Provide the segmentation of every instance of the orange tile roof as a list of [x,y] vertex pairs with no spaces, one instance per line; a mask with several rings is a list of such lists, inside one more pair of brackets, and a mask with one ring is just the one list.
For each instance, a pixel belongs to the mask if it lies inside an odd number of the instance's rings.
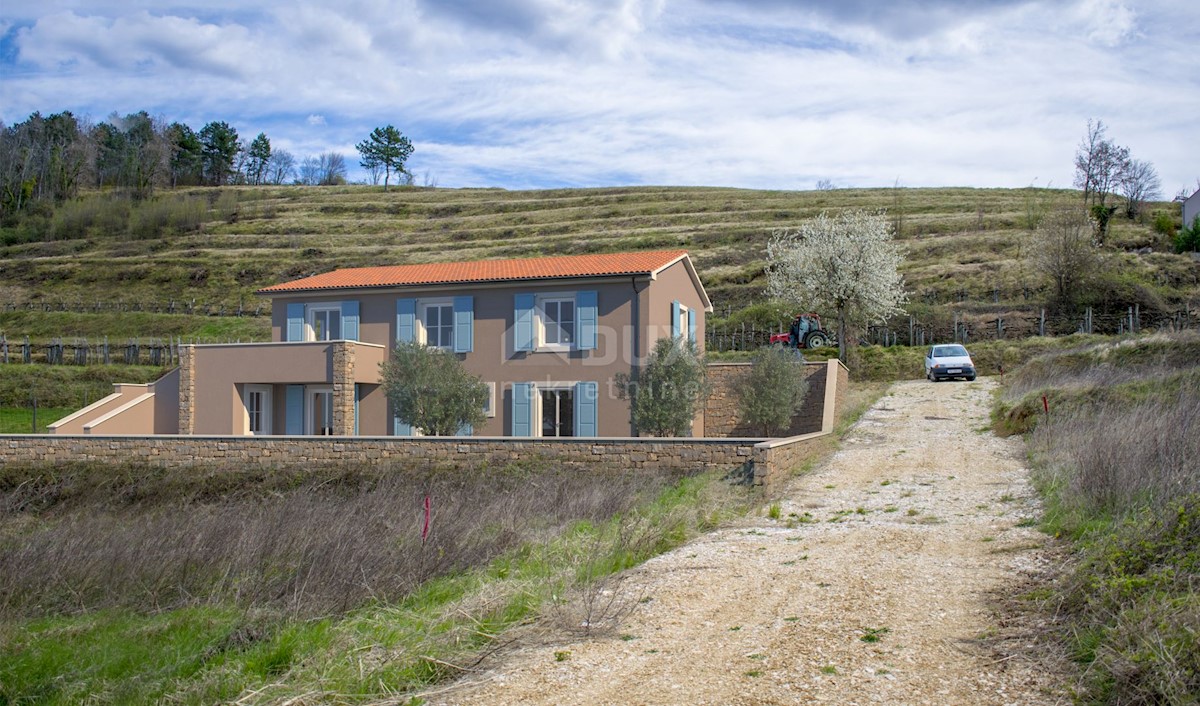
[[319,290],[527,280],[648,274],[654,273],[688,255],[685,250],[671,250],[502,260],[402,265],[341,269],[267,287],[258,291],[264,294]]

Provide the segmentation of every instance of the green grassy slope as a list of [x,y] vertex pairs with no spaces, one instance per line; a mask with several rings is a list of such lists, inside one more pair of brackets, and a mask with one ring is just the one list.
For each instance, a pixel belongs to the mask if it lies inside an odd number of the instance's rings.
[[[162,195],[156,204],[138,205],[90,224],[58,214],[0,235],[0,292],[0,302],[12,307],[102,309],[112,301],[153,312],[196,303],[196,321],[148,318],[119,335],[192,335],[210,314],[263,311],[266,303],[252,293],[259,287],[341,267],[684,247],[692,254],[719,315],[728,315],[762,298],[764,247],[774,229],[794,225],[823,211],[858,207],[887,210],[909,252],[904,271],[918,314],[930,307],[1010,309],[1038,306],[1044,286],[1027,263],[1033,218],[1052,204],[1079,198],[1076,192],[1038,189],[886,189],[797,192],[653,187],[518,191],[491,189],[393,189],[350,187],[253,187],[183,191]],[[1116,218],[1109,244],[1125,282],[1109,283],[1113,299],[1140,303],[1144,308],[1169,307],[1196,295],[1198,266],[1187,257],[1169,254],[1169,245],[1147,225]],[[204,212],[198,232],[146,226],[141,214],[166,202],[191,202]],[[13,318],[0,305],[0,328],[13,338],[47,328]],[[118,335],[102,330],[115,325],[86,318],[68,323],[82,335]],[[265,326],[247,332],[205,331],[207,337],[265,335]],[[1155,250],[1147,255],[1131,252],[1143,246]]]

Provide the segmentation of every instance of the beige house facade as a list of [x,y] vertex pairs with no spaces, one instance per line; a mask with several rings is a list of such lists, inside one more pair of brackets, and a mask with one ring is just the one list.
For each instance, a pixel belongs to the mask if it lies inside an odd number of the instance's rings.
[[[691,338],[702,348],[706,314],[713,309],[687,252],[677,250],[347,269],[329,272],[265,288],[258,293],[272,298],[272,342],[264,343],[184,346],[179,369],[153,385],[161,389],[122,391],[54,425],[55,433],[243,435],[419,436],[422,432],[401,422],[381,386],[380,367],[396,342],[411,341],[448,350],[489,387],[483,425],[460,430],[460,435],[531,437],[625,437],[633,435],[628,401],[621,399],[614,381],[620,372],[633,376],[658,339],[668,336]],[[694,419],[693,436],[703,436],[703,415]]]

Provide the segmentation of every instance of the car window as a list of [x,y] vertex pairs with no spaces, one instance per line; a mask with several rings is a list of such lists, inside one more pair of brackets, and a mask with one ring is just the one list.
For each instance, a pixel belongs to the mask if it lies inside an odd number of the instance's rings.
[[962,346],[956,345],[950,346],[943,346],[935,348],[933,353],[933,357],[945,357],[968,356],[966,349]]

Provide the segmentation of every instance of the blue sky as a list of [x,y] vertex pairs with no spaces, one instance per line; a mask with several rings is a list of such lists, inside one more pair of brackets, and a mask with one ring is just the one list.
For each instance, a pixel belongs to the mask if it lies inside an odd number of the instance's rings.
[[1200,179],[1200,3],[1186,0],[386,0],[288,1],[16,0],[0,4],[0,120],[12,124],[39,110],[45,114],[68,110],[96,121],[141,110],[200,129],[209,120],[226,120],[248,140],[260,131],[299,158],[325,151],[342,151],[360,179],[354,145],[378,125],[395,124],[417,147],[409,165],[420,184],[517,188],[656,184],[811,190],[819,179],[841,186],[1070,186],[1074,153],[1090,117],[1104,120],[1112,139],[1156,166],[1167,198]]

